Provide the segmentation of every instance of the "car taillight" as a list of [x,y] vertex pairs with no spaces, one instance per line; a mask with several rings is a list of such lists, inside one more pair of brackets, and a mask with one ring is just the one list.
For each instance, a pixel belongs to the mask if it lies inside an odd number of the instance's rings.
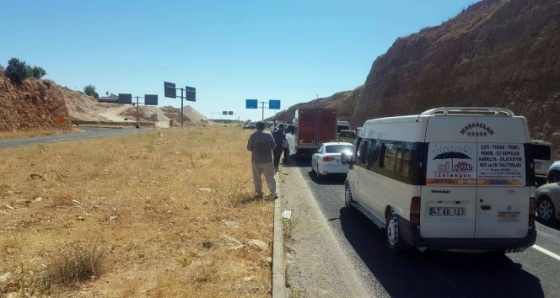
[[420,215],[421,201],[421,197],[414,196],[416,197],[412,197],[410,207],[410,223],[413,224],[419,225],[420,223]]
[[535,198],[533,197],[530,198],[529,218],[529,226],[531,229],[535,229]]
[[335,157],[331,156],[326,156],[321,159],[325,162],[327,162],[334,161],[335,159]]

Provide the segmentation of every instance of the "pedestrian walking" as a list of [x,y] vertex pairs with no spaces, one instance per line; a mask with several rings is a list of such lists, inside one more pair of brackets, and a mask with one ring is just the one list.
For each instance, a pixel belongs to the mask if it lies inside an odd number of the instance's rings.
[[262,177],[263,173],[271,196],[274,200],[278,197],[277,192],[277,186],[272,159],[272,152],[277,146],[271,133],[267,131],[264,131],[265,127],[265,122],[259,121],[256,125],[256,131],[249,138],[247,146],[247,150],[251,151],[252,174],[255,190],[258,197],[263,197]]
[[288,158],[290,154],[290,145],[289,140],[287,136],[288,132],[286,132],[286,136],[284,142],[284,148],[283,157],[284,155],[283,164],[286,165],[287,165],[288,161]]
[[273,161],[275,172],[278,172],[278,168],[281,156],[284,150],[285,140],[286,138],[284,130],[284,125],[280,123],[277,130],[272,133],[274,140],[277,145],[277,146],[273,151],[274,161]]

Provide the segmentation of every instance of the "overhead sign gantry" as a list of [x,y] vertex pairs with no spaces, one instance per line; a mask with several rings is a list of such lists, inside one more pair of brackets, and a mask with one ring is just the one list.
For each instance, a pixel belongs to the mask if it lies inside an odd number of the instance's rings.
[[181,126],[183,126],[183,119],[184,115],[183,110],[183,99],[186,99],[188,101],[196,102],[196,88],[187,86],[184,88],[176,88],[176,87],[175,83],[168,82],[164,82],[164,91],[165,97],[172,98],[177,98],[176,90],[181,90],[181,97],[180,95],[181,101]]

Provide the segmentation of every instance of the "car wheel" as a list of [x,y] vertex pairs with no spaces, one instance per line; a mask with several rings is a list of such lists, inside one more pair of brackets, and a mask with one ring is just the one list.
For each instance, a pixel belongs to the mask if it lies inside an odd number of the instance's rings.
[[540,219],[544,222],[549,223],[553,222],[555,219],[555,209],[553,204],[549,197],[545,196],[538,198],[537,205],[537,214]]
[[345,206],[348,208],[352,208],[352,204],[351,204],[353,201],[351,188],[347,182],[345,185]]
[[548,182],[560,182],[560,172],[558,171],[553,171],[549,173],[547,178],[548,180]]
[[397,216],[393,209],[390,209],[386,214],[386,238],[389,250],[393,253],[397,254],[401,252],[402,250],[410,248],[410,246],[402,240]]

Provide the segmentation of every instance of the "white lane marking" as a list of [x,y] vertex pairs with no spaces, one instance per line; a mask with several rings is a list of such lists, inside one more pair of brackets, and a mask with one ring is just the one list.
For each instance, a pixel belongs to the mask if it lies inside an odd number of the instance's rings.
[[555,259],[559,261],[560,261],[560,255],[558,255],[543,248],[537,245],[534,245],[531,247]]

